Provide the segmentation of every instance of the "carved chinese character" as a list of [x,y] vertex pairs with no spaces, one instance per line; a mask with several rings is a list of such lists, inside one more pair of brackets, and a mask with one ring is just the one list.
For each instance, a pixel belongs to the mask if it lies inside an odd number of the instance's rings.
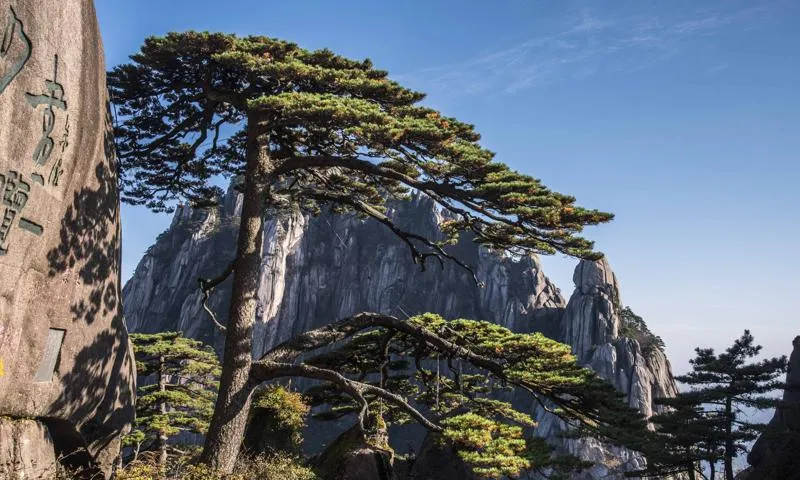
[[49,183],[54,186],[58,186],[58,182],[60,177],[65,171],[61,168],[62,164],[63,158],[59,158],[57,162],[52,166],[48,179]]
[[6,17],[2,31],[2,38],[0,38],[0,95],[11,82],[20,72],[31,56],[31,52],[32,46],[30,40],[24,32],[22,23],[16,15],[13,8],[9,7],[9,11]]
[[35,149],[33,155],[33,160],[40,165],[45,165],[51,156],[54,145],[54,141],[51,137],[52,132],[55,125],[55,109],[66,110],[67,104],[64,98],[64,90],[62,85],[57,82],[57,76],[58,58],[56,55],[55,60],[55,68],[53,80],[45,80],[45,87],[48,93],[37,95],[26,93],[27,100],[32,107],[45,106],[42,127],[42,137]]
[[5,186],[3,193],[3,204],[16,210],[21,211],[27,202],[30,189],[30,185],[22,180],[18,173],[14,171],[10,171],[6,179]]
[[5,255],[8,250],[8,239],[13,222],[16,215],[15,211],[9,208],[6,208],[3,217],[2,222],[0,222],[0,255]]
[[67,114],[66,117],[64,129],[64,134],[59,142],[59,146],[61,146],[61,150],[62,154],[65,151],[69,144],[68,140],[70,131],[69,114]]
[[[0,174],[0,205],[5,206],[2,221],[0,224],[0,255],[4,255],[8,253],[9,238],[15,220],[24,209],[29,199],[31,190],[30,183],[26,182],[18,172],[14,171],[10,171],[5,175]],[[24,217],[20,217],[18,223],[20,228],[38,236],[43,233],[43,227],[40,225]]]

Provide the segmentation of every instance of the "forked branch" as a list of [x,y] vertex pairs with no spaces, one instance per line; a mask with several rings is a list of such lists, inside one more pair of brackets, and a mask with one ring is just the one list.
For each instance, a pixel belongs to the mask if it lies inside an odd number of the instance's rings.
[[202,293],[202,305],[204,309],[208,314],[218,329],[220,329],[223,333],[226,332],[226,327],[219,322],[216,316],[207,303],[210,296],[214,289],[226,280],[235,270],[235,260],[232,261],[220,275],[211,279],[198,278],[198,282]]

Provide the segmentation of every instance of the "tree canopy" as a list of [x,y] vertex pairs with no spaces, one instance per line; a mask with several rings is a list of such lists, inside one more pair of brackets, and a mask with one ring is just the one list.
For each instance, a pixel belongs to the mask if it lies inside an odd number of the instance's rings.
[[726,480],[734,480],[733,459],[747,452],[749,443],[766,428],[766,424],[748,421],[748,412],[744,409],[755,410],[776,407],[778,398],[768,395],[773,391],[783,389],[785,385],[778,378],[787,368],[786,356],[754,360],[763,348],[756,344],[750,330],[745,330],[742,336],[722,353],[716,354],[712,348],[695,348],[696,356],[689,361],[693,369],[685,375],[677,376],[676,380],[689,386],[690,390],[680,393],[675,399],[661,399],[657,401],[667,407],[664,412],[651,418],[656,429],[656,436],[649,449],[647,474],[651,476],[668,475],[677,471],[686,471],[694,478],[697,462],[705,462],[712,473],[716,471],[716,464],[722,460]]
[[[189,31],[148,38],[129,63],[114,68],[108,75],[110,95],[118,116],[115,132],[120,163],[124,201],[160,211],[169,210],[176,201],[186,200],[197,206],[214,205],[220,193],[213,180],[219,175],[242,178],[243,201],[236,260],[218,277],[199,282],[205,296],[231,274],[234,279],[227,325],[220,390],[203,455],[206,462],[230,472],[244,433],[250,397],[257,383],[250,369],[252,334],[260,270],[264,218],[289,207],[313,214],[324,208],[371,217],[385,225],[407,245],[413,260],[424,269],[428,260],[452,261],[474,273],[445,247],[467,231],[479,244],[520,254],[560,252],[585,258],[597,258],[592,242],[579,235],[585,226],[608,222],[613,215],[577,206],[573,197],[549,190],[538,180],[494,160],[494,153],[482,147],[475,127],[420,104],[425,95],[397,84],[368,60],[351,60],[327,50],[308,51],[292,43],[267,37]],[[428,196],[448,215],[442,226],[445,239],[431,239],[399,228],[384,212],[386,198],[406,196],[411,188]],[[267,364],[262,361],[256,370],[262,373]]]
[[[159,451],[161,466],[166,462],[168,440],[183,432],[202,434],[206,433],[212,413],[221,366],[213,349],[199,341],[183,337],[180,332],[164,332],[153,334],[130,334],[134,350],[139,384],[136,403],[136,422],[132,431],[126,438],[125,443],[135,448],[135,457],[142,448]],[[147,383],[148,376],[152,379],[152,383]]]
[[[435,314],[420,315],[404,321],[374,314],[366,314],[304,334],[274,349],[253,365],[253,376],[263,380],[285,376],[304,377],[324,381],[307,392],[312,405],[328,405],[316,416],[333,420],[354,412],[365,435],[383,436],[387,425],[417,421],[454,447],[459,456],[482,477],[499,477],[519,474],[522,470],[561,467],[572,469],[584,465],[564,458],[551,458],[551,449],[530,434],[536,423],[528,414],[497,398],[499,390],[517,390],[528,393],[543,408],[562,418],[586,434],[624,443],[627,439],[621,432],[625,431],[632,438],[645,430],[645,421],[638,412],[627,407],[616,390],[590,370],[579,366],[569,347],[537,333],[519,334],[489,322],[460,319],[448,321]],[[338,342],[333,350],[314,354],[332,341]]]
[[246,129],[253,129],[274,163],[274,195],[285,194],[311,210],[327,203],[381,218],[380,208],[387,194],[399,194],[412,187],[433,197],[441,206],[460,215],[448,225],[450,231],[470,230],[476,233],[479,241],[491,246],[514,247],[544,253],[563,252],[580,256],[592,255],[591,243],[573,235],[584,226],[608,221],[612,215],[578,207],[573,197],[550,191],[537,180],[509,169],[478,143],[480,137],[473,126],[418,104],[425,95],[405,88],[388,78],[388,72],[374,68],[370,60],[354,61],[325,50],[309,51],[289,42],[261,36],[240,37],[216,33],[185,32],[149,38],[129,64],[118,66],[109,75],[111,98],[123,120],[116,129],[117,146],[121,162],[125,201],[159,210],[169,209],[173,200],[185,199],[200,205],[214,201],[218,193],[209,182],[215,174],[246,175]]

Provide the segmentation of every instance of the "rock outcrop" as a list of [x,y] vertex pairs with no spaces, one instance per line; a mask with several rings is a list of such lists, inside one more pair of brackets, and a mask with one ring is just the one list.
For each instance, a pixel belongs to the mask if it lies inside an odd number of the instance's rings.
[[786,379],[786,387],[782,400],[769,424],[769,428],[755,443],[747,459],[751,467],[745,479],[750,480],[760,480],[775,479],[796,480],[800,479],[800,458],[798,454],[800,450],[800,335],[793,340],[793,349],[789,362],[789,368]]
[[[674,394],[676,390],[665,355],[659,349],[644,351],[637,340],[622,336],[616,279],[606,262],[581,262],[576,273],[576,291],[568,304],[554,284],[545,276],[536,257],[511,258],[486,251],[465,238],[452,248],[455,254],[474,268],[484,287],[478,288],[469,273],[454,264],[430,265],[424,272],[411,262],[407,248],[379,223],[323,213],[314,219],[288,213],[270,221],[266,230],[254,342],[256,355],[294,335],[360,311],[375,311],[403,317],[431,311],[449,318],[487,319],[519,332],[540,331],[554,339],[570,343],[581,360],[596,369],[629,396],[630,402],[649,415],[654,397]],[[231,189],[220,208],[207,212],[179,209],[172,224],[142,260],[122,293],[129,329],[149,332],[178,329],[221,346],[214,325],[201,308],[197,277],[215,277],[233,258],[238,225],[237,194]],[[543,422],[539,432],[562,448],[608,464],[586,478],[595,478],[641,464],[642,459],[599,443],[566,443],[556,438],[564,426],[538,412]],[[428,198],[416,195],[411,201],[390,203],[388,214],[405,230],[437,238],[442,217]],[[230,282],[220,286],[209,303],[221,319],[226,316]],[[415,438],[417,452],[422,434],[402,437],[400,444],[405,449],[410,438]],[[514,398],[515,403],[535,411],[534,401]],[[336,436],[321,439],[326,444]],[[324,436],[319,428],[313,435]]]
[[119,439],[133,418],[133,363],[122,315],[119,270],[119,216],[116,169],[108,114],[104,56],[92,0],[0,0],[0,200],[0,383],[0,415],[6,418],[0,437],[0,452],[5,455],[24,443],[24,454],[37,457],[15,474],[31,479],[48,454],[52,464],[57,456],[68,456],[107,473],[119,451]]
[[57,462],[54,456],[55,449],[48,430],[42,423],[33,420],[0,418],[0,444],[0,478],[11,480],[32,478],[37,479],[55,478],[57,467]]
[[341,434],[314,462],[316,469],[323,478],[333,480],[360,480],[364,479],[377,480],[398,480],[395,473],[393,453],[389,448],[382,448],[365,441],[363,433],[354,426]]
[[[625,394],[629,405],[650,417],[658,407],[654,403],[654,399],[675,396],[678,392],[669,363],[663,351],[657,348],[646,348],[638,339],[626,335],[633,326],[625,325],[620,313],[621,300],[618,282],[606,259],[594,262],[581,261],[574,272],[573,278],[575,289],[568,303],[561,321],[562,333],[559,340],[571,345],[581,364],[591,368]],[[576,479],[612,478],[621,477],[624,472],[643,468],[646,464],[641,455],[620,448],[609,446],[591,438],[560,441],[559,450],[595,463],[594,467],[572,477]],[[543,412],[537,409],[538,434],[550,438],[557,438],[565,432],[565,425],[557,417]]]
[[666,356],[660,349],[644,344],[632,335],[627,335],[627,330],[634,327],[625,325],[620,313],[621,300],[618,282],[606,259],[595,262],[581,261],[575,271],[573,278],[575,290],[570,299],[561,322],[563,331],[560,340],[573,346],[573,351],[581,363],[592,368],[601,376],[608,380],[627,396],[630,406],[636,408],[649,417],[653,414],[653,399],[674,396],[678,391]]

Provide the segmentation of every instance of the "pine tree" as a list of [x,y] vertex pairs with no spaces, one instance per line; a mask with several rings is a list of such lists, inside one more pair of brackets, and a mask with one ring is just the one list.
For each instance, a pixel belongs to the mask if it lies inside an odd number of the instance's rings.
[[743,418],[741,407],[757,409],[774,408],[778,400],[765,394],[784,388],[783,382],[777,380],[787,369],[787,360],[785,356],[765,359],[760,361],[751,361],[760,354],[762,347],[754,344],[754,339],[749,330],[745,330],[743,335],[721,354],[715,354],[712,348],[697,348],[695,358],[689,361],[693,368],[688,374],[676,377],[677,380],[692,387],[704,404],[724,419],[724,472],[727,480],[734,480],[733,459],[741,454],[747,452],[746,443],[754,440],[766,425],[747,422]]
[[[166,332],[154,334],[130,334],[133,345],[139,382],[136,405],[136,423],[125,443],[134,447],[137,456],[142,446],[158,452],[158,463],[163,469],[167,461],[169,439],[183,432],[205,434],[212,414],[220,371],[220,366],[215,351],[201,342],[183,337],[180,332]],[[151,376],[156,378],[153,383],[144,384]]]
[[743,408],[756,409],[774,408],[778,399],[767,394],[785,387],[778,379],[788,366],[786,356],[754,361],[763,347],[754,344],[754,339],[749,330],[745,330],[743,335],[721,354],[716,354],[712,348],[696,348],[696,357],[690,360],[692,370],[685,375],[675,377],[678,381],[691,387],[690,391],[680,393],[676,398],[658,400],[668,408],[665,412],[652,418],[657,432],[650,449],[648,472],[652,475],[669,473],[670,469],[693,471],[694,462],[705,461],[712,475],[721,459],[726,480],[734,479],[733,459],[747,452],[747,444],[753,440],[766,428],[766,424],[748,422],[744,419]]
[[[537,425],[528,414],[497,398],[498,391],[519,389],[535,392],[543,407],[551,408],[585,435],[593,435],[622,442],[626,440],[621,431],[641,435],[646,431],[644,420],[637,412],[625,406],[617,392],[589,370],[579,366],[569,347],[538,334],[518,334],[493,323],[461,319],[448,322],[436,315],[427,314],[408,319],[409,324],[439,332],[440,338],[503,367],[502,374],[460,357],[457,350],[437,347],[436,343],[383,328],[376,328],[357,335],[330,351],[310,357],[305,363],[310,367],[330,370],[374,387],[365,391],[363,402],[358,402],[338,383],[327,382],[310,388],[306,393],[311,405],[327,407],[314,416],[323,419],[337,419],[353,413],[367,419],[371,430],[383,447],[388,425],[408,423],[423,412],[438,439],[452,445],[459,456],[481,478],[498,478],[518,475],[526,469],[547,470],[552,474],[566,474],[591,465],[567,455],[553,456],[553,449],[531,433]],[[404,396],[406,403],[388,401],[382,391]]]
[[[243,203],[236,258],[221,276],[200,282],[205,296],[228,276],[234,275],[219,393],[203,454],[204,462],[230,473],[243,437],[251,394],[256,385],[250,379],[252,333],[261,258],[264,218],[291,207],[313,214],[324,208],[353,212],[379,220],[403,241],[418,264],[449,260],[468,268],[444,248],[462,232],[468,232],[480,244],[517,253],[562,253],[596,259],[591,243],[578,235],[584,226],[610,221],[612,215],[575,206],[575,198],[549,190],[536,179],[513,171],[493,158],[495,154],[481,147],[474,127],[419,104],[425,95],[402,87],[367,60],[355,62],[326,50],[308,51],[288,42],[260,36],[239,37],[227,34],[188,32],[148,38],[130,63],[116,67],[108,76],[111,97],[121,121],[115,130],[124,201],[147,206],[157,211],[169,210],[175,201],[186,200],[199,207],[216,203],[220,192],[211,182],[216,175],[235,175],[243,178]],[[410,188],[424,193],[453,215],[444,226],[449,238],[440,242],[400,229],[383,213],[386,197],[404,197]]]
[[664,398],[656,399],[656,403],[662,407],[662,412],[652,416],[649,420],[655,431],[646,433],[647,447],[642,450],[647,459],[647,468],[641,471],[631,472],[630,476],[649,478],[669,478],[685,472],[690,480],[703,477],[698,475],[704,467],[710,472],[709,478],[714,478],[717,463],[724,457],[724,433],[726,420],[717,412],[705,410],[703,403],[703,396],[695,392],[683,392],[672,398]]

